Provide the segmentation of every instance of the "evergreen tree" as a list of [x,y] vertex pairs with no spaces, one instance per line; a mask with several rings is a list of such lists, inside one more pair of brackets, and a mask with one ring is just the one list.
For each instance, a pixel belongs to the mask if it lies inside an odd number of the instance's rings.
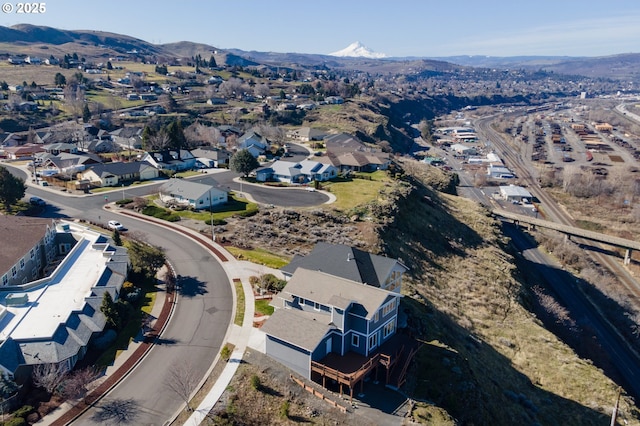
[[122,246],[123,244],[121,236],[118,230],[116,229],[113,231],[112,238],[116,246]]
[[214,55],[211,55],[210,57],[209,64],[209,68],[216,68],[217,66],[217,64],[215,60]]
[[23,197],[26,191],[26,187],[23,180],[14,176],[4,167],[0,167],[0,202],[2,202],[6,210],[10,210],[11,206]]
[[105,315],[106,323],[115,330],[119,330],[120,326],[120,317],[117,308],[116,304],[113,300],[111,294],[107,291],[105,291],[100,309],[101,312]]
[[238,151],[231,157],[229,165],[230,169],[238,173],[242,173],[246,177],[248,177],[249,173],[254,170],[258,168],[260,164],[256,158],[246,149],[243,149]]
[[154,130],[148,125],[147,124],[144,128],[141,136],[142,140],[142,144],[143,148],[148,150],[151,145],[151,140],[155,135],[156,134]]
[[54,84],[58,87],[65,86],[66,84],[66,77],[61,73],[59,72],[55,74],[54,80]]
[[87,103],[85,103],[84,106],[82,116],[83,122],[86,123],[90,121],[92,115]]
[[180,120],[174,120],[164,129],[169,138],[169,143],[172,148],[177,149],[182,149],[187,146],[187,142]]

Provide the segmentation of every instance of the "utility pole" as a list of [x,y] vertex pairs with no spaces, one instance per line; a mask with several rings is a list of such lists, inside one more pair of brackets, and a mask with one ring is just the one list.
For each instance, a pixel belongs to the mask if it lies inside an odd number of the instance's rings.
[[215,241],[214,227],[213,218],[212,201],[211,192],[211,188],[209,188],[209,195],[210,213],[211,231],[212,237],[212,241],[216,242]]
[[610,426],[615,426],[617,418],[618,411],[620,398],[621,394],[621,387],[618,388],[618,393],[615,406],[614,407],[612,415],[611,420]]

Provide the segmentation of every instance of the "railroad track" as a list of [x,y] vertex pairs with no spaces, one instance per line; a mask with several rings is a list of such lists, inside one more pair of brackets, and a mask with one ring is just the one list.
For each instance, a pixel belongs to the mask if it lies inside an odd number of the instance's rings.
[[[477,120],[476,125],[479,134],[492,142],[499,152],[508,167],[515,171],[520,181],[526,183],[529,191],[539,200],[544,207],[545,219],[569,226],[577,226],[570,213],[559,206],[557,202],[540,187],[536,178],[532,176],[530,169],[520,155],[514,152],[517,148],[509,145],[503,138],[501,134],[494,130],[491,125],[496,116],[491,116]],[[616,276],[628,294],[632,296],[631,301],[636,308],[640,309],[640,286],[625,267],[615,258],[592,251],[590,255],[594,261],[603,266]]]

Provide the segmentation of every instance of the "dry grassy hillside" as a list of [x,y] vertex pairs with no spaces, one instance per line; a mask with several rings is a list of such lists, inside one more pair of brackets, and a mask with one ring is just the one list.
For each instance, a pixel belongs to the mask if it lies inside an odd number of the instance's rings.
[[[465,199],[435,192],[428,187],[432,179],[441,179],[441,174],[430,167],[407,167],[416,178],[414,191],[406,198],[399,200],[400,206],[394,222],[382,231],[380,236],[389,255],[402,258],[411,267],[410,278],[404,288],[409,297],[405,299],[410,315],[410,325],[426,342],[413,369],[413,381],[407,391],[416,398],[430,401],[446,410],[461,423],[488,424],[604,424],[611,414],[618,387],[588,360],[580,359],[571,349],[543,327],[538,319],[525,308],[530,291],[521,284],[514,259],[508,252],[508,241],[503,238],[498,224],[479,206]],[[630,424],[640,424],[640,414],[630,398],[622,402],[622,417]]]

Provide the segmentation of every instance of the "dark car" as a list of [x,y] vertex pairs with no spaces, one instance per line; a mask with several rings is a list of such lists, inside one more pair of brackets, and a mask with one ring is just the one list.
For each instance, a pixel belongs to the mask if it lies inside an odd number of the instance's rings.
[[46,204],[44,200],[38,197],[34,197],[31,197],[29,201],[31,205],[38,206],[45,206]]

